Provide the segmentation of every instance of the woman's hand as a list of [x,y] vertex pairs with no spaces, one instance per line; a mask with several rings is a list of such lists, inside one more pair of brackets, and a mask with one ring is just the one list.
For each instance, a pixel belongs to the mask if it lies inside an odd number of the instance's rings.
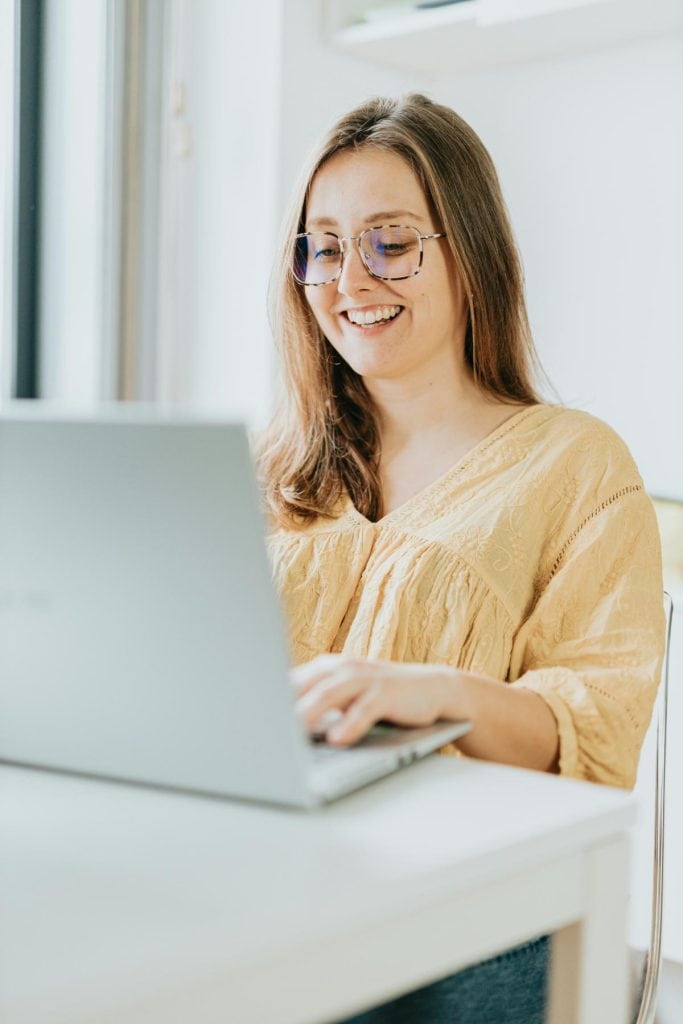
[[346,746],[358,742],[380,719],[404,726],[425,726],[433,724],[441,717],[447,704],[446,689],[453,688],[458,673],[446,666],[391,662],[351,657],[341,654],[324,654],[292,670],[291,678],[298,697],[297,708],[308,730],[314,731],[328,713],[336,709],[343,714],[325,734],[329,743]]
[[472,672],[443,665],[404,663],[357,658],[339,654],[325,654],[292,670],[291,677],[298,696],[297,707],[309,731],[326,724],[322,720],[331,711],[338,710],[342,715],[326,733],[327,740],[334,745],[345,746],[358,742],[380,719],[406,726],[427,726],[439,720],[469,720],[474,728],[457,743],[463,753],[478,758],[548,771],[557,771],[559,767],[559,740],[557,722],[548,705],[538,694]]

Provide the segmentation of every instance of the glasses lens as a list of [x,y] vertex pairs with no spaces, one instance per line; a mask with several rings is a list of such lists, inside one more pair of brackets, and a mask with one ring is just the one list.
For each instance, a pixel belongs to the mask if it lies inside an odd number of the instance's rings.
[[341,248],[338,238],[332,234],[322,233],[309,233],[296,236],[293,263],[293,274],[297,281],[303,284],[321,284],[329,282],[335,278],[339,270],[341,258]]
[[387,279],[399,279],[414,275],[420,268],[420,236],[417,229],[408,227],[384,227],[371,229],[363,233],[361,245],[365,261],[371,271],[378,276]]

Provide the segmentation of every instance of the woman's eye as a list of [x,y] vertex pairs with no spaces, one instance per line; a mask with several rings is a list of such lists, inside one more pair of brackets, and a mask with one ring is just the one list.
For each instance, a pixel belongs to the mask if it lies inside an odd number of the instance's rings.
[[395,255],[404,253],[408,249],[408,245],[396,243],[390,243],[392,244],[381,245],[377,246],[379,254],[384,255]]
[[339,250],[337,249],[327,248],[329,249],[325,249],[316,251],[315,256],[316,259],[329,259],[334,258],[338,256]]

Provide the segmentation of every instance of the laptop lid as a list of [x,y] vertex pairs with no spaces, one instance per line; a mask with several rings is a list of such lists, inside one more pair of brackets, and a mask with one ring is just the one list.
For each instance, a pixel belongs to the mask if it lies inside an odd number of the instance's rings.
[[30,403],[29,411],[21,403],[0,415],[0,726],[0,759],[226,794],[297,804],[309,803],[305,744],[292,708],[284,632],[263,540],[263,529],[245,429],[241,425],[192,419],[124,405],[93,417],[63,416]]

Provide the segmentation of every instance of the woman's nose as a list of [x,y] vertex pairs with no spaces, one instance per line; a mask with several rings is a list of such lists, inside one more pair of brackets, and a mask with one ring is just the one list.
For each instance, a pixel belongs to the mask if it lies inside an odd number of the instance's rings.
[[357,241],[353,240],[345,240],[343,245],[342,258],[342,267],[340,275],[337,281],[338,290],[345,294],[352,294],[360,290],[370,290],[376,287],[377,281],[369,272],[362,260]]

